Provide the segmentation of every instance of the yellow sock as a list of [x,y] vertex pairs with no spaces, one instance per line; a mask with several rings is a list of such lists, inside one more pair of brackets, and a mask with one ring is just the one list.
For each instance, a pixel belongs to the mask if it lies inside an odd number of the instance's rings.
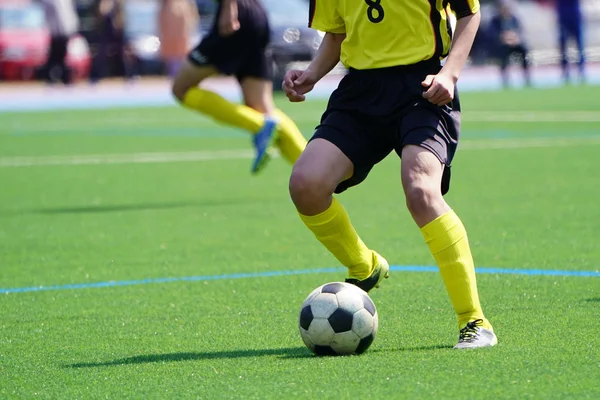
[[318,240],[349,270],[349,277],[361,280],[367,278],[371,273],[374,267],[374,255],[373,251],[369,250],[360,238],[351,223],[348,215],[342,205],[334,198],[331,205],[326,211],[314,216],[307,216],[300,214],[301,219],[305,224],[315,235]]
[[464,326],[467,322],[478,319],[482,319],[484,328],[490,329],[491,326],[484,316],[478,296],[474,264],[468,241],[466,230],[458,216],[453,211],[449,211],[428,224],[421,229],[422,233],[429,248],[436,261],[446,288],[458,318],[459,328]]
[[283,158],[285,158],[289,163],[294,164],[306,146],[307,141],[295,124],[287,115],[280,110],[276,109],[274,113],[275,118],[278,120],[278,137],[276,143]]
[[236,104],[230,102],[216,93],[195,87],[188,90],[185,95],[182,103],[187,107],[209,116],[216,120],[245,130],[251,133],[255,133],[260,130],[264,123],[264,114],[244,105]]

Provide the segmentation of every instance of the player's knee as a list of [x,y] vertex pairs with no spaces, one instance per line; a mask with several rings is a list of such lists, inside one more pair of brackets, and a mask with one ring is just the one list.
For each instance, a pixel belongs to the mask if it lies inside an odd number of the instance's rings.
[[253,100],[245,100],[245,105],[263,114],[268,114],[273,111],[273,107],[267,104],[267,102],[261,99],[257,100],[255,99],[251,99]]
[[440,187],[436,187],[426,180],[417,180],[404,185],[404,189],[405,193],[407,206],[412,215],[419,215],[427,212],[442,198]]
[[171,92],[175,99],[180,102],[183,102],[186,93],[189,89],[190,88],[185,85],[183,85],[176,80],[174,80],[174,81],[171,88]]
[[290,195],[293,201],[297,205],[329,196],[333,191],[329,186],[323,174],[319,174],[304,168],[295,166],[290,177],[289,186]]

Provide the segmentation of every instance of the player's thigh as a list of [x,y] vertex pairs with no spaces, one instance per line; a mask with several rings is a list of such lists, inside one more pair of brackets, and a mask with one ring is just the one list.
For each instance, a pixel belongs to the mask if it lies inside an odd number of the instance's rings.
[[218,74],[217,68],[211,65],[197,65],[187,60],[185,60],[172,82],[172,91],[174,96],[180,100],[184,100],[183,99],[188,90],[199,85],[202,81],[211,76]]
[[265,114],[269,114],[273,112],[274,109],[272,81],[259,77],[247,76],[239,80],[245,105]]
[[402,181],[405,192],[420,185],[426,187],[433,185],[444,194],[448,193],[450,181],[450,167],[457,148],[460,129],[460,106],[457,92],[455,98],[450,105],[439,107],[431,105],[429,103],[416,106],[404,116],[395,150],[402,160]]
[[439,159],[430,149],[416,145],[407,145],[403,147],[401,154],[401,177],[403,187],[406,193],[417,188],[420,191],[439,191],[441,183],[444,165]]
[[353,163],[343,151],[333,143],[323,138],[315,138],[309,142],[301,155],[294,165],[290,180],[290,190],[292,195],[307,192],[314,194],[319,193],[328,195],[334,192],[339,183],[353,174]]
[[[334,192],[339,194],[351,187],[356,186],[364,181],[374,166],[386,157],[394,147],[394,134],[387,125],[380,124],[377,119],[362,115],[357,112],[332,110],[334,111],[326,111],[321,123],[312,137],[311,142],[321,138],[335,146],[351,163],[343,165],[342,174],[334,175],[337,182]],[[353,168],[346,168],[349,164]]]

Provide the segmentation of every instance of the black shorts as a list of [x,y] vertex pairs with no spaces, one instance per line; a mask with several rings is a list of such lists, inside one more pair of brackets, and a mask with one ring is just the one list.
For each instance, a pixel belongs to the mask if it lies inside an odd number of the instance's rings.
[[413,65],[369,70],[350,70],[330,97],[327,108],[311,140],[317,138],[322,138],[336,145],[354,164],[354,175],[339,184],[334,192],[339,193],[364,181],[374,165],[381,161],[394,150],[400,156],[404,145],[416,145],[431,151],[445,165],[441,190],[443,195],[448,192],[450,180],[450,166],[457,147],[460,129],[460,106],[457,91],[452,102],[444,107],[435,106],[421,96],[424,91],[421,83],[427,75],[438,73],[441,68],[439,62],[427,61]]
[[270,35],[270,28],[266,12],[258,2],[248,1],[238,3],[238,19],[240,23],[240,29],[231,36],[223,37],[219,35],[218,29],[219,13],[215,16],[214,24],[211,30],[202,40],[199,45],[192,50],[188,56],[188,60],[194,64],[200,66],[210,65],[216,67],[223,75],[235,75],[239,81],[247,77],[251,77],[270,80],[272,76],[272,57],[269,49]]

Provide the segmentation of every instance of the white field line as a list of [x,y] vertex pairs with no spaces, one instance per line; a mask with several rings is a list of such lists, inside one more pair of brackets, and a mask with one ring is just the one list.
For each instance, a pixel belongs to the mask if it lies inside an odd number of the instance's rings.
[[463,121],[472,122],[518,122],[516,123],[527,122],[537,123],[544,122],[578,122],[583,123],[596,122],[600,122],[600,111],[551,111],[547,110],[545,111],[471,111],[463,112],[462,117]]
[[[11,157],[0,157],[0,168],[15,167],[46,166],[91,165],[122,164],[172,163],[179,162],[193,162],[221,160],[251,159],[254,155],[253,151],[237,149],[231,150],[185,152],[113,154],[83,155],[67,156],[33,156]],[[600,136],[596,137],[578,138],[542,138],[520,139],[496,139],[464,140],[459,143],[459,151],[472,150],[515,149],[537,148],[570,147],[593,145],[600,145]]]
[[186,162],[190,162],[218,160],[247,159],[253,157],[254,153],[250,150],[227,150],[225,151],[212,151],[152,153],[110,154],[84,155],[66,156],[34,156],[8,157],[0,158],[0,167],[54,166],[75,165],[125,164],[130,164]]
[[[505,122],[512,123],[529,122],[533,123],[556,122],[560,123],[573,122],[589,123],[600,122],[600,111],[576,111],[553,110],[491,111],[467,111],[462,112],[462,120],[469,122]],[[27,120],[24,114],[22,120],[16,121],[11,124],[5,124],[1,134],[18,134],[23,131],[35,131],[41,133],[46,133],[80,131],[80,129],[70,128],[60,117],[48,117],[41,122],[37,120]],[[110,123],[129,128],[133,127],[138,131],[156,126],[157,121],[161,124],[160,128],[166,132],[170,130],[175,131],[180,128],[193,129],[195,125],[189,124],[180,125],[177,121],[171,121],[174,125],[172,129],[164,126],[165,119],[158,116],[154,120],[152,115],[145,116],[141,126],[139,117],[126,115],[110,117]],[[106,120],[99,117],[92,117],[87,120],[88,130],[92,131],[99,128],[106,129]],[[303,115],[298,121],[314,122],[313,115]]]

